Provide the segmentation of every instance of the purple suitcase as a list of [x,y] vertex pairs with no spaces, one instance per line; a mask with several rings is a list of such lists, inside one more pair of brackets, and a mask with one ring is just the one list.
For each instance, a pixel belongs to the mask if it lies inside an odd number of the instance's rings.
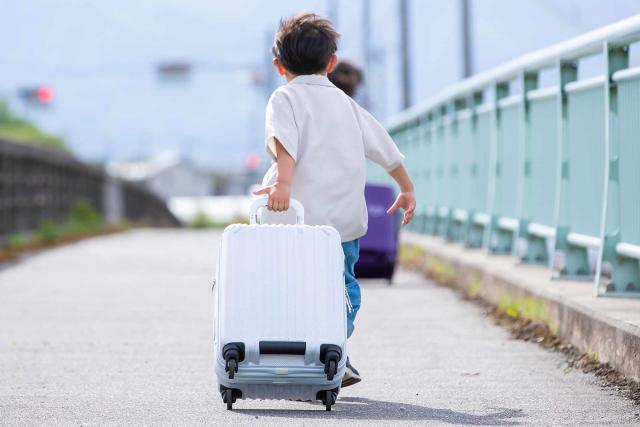
[[399,211],[393,215],[387,215],[386,210],[394,203],[396,195],[393,187],[383,184],[367,183],[365,187],[365,195],[369,220],[368,233],[360,239],[360,253],[359,260],[355,266],[356,278],[385,278],[390,282],[394,272],[396,263],[401,215]]

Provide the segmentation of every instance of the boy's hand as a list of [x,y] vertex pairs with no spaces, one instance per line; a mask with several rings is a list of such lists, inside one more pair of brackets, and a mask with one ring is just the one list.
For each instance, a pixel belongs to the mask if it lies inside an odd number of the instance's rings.
[[254,195],[268,195],[268,202],[267,206],[269,210],[276,211],[285,211],[289,209],[290,189],[290,185],[282,182],[277,182],[271,186],[267,186],[253,192]]
[[409,223],[413,217],[416,206],[416,200],[413,192],[401,192],[397,197],[395,201],[391,207],[387,210],[387,214],[391,214],[395,212],[398,208],[402,208],[404,211],[404,217],[401,225],[405,225]]

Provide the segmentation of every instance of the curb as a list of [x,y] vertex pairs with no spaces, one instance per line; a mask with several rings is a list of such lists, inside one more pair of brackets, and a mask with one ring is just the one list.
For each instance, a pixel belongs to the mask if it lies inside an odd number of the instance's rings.
[[460,289],[471,295],[498,306],[507,312],[545,323],[554,334],[569,342],[582,351],[591,354],[601,363],[608,363],[626,377],[636,381],[640,380],[640,299],[605,298],[593,296],[591,282],[561,281],[552,281],[549,269],[544,267],[520,264],[513,257],[491,255],[481,249],[469,249],[459,244],[448,242],[442,238],[407,232],[403,232],[401,239],[403,249],[400,258],[403,265],[420,270],[434,281]]

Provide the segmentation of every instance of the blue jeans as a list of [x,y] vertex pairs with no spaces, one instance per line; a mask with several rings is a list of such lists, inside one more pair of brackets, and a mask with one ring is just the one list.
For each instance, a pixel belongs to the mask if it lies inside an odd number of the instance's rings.
[[361,303],[361,296],[360,287],[354,272],[354,268],[359,256],[359,241],[356,239],[351,241],[342,243],[342,246],[344,254],[344,273],[346,290],[350,303],[350,305],[348,300],[347,315],[347,338],[352,335],[354,328],[354,322]]

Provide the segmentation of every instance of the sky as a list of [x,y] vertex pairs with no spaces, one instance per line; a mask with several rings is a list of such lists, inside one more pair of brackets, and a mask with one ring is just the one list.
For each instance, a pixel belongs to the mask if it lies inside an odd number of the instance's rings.
[[[263,153],[263,115],[269,87],[283,83],[271,72],[269,48],[279,18],[303,10],[332,16],[341,35],[338,56],[363,64],[362,5],[365,0],[109,0],[0,0],[0,90],[0,96],[8,99],[13,109],[51,132],[63,136],[71,150],[82,159],[95,162],[144,158],[163,151],[174,151],[209,169],[241,169],[248,153]],[[474,71],[483,71],[515,57],[639,13],[640,0],[471,0]],[[412,101],[417,103],[461,79],[459,0],[410,0]],[[370,69],[365,70],[370,89],[370,108],[381,121],[400,111],[398,0],[369,0],[371,9],[371,48],[375,56]],[[20,88],[41,83],[54,87],[55,103],[49,110],[27,109],[16,96]],[[163,61],[187,61],[195,66],[187,80],[180,82],[159,80],[155,66]]]

